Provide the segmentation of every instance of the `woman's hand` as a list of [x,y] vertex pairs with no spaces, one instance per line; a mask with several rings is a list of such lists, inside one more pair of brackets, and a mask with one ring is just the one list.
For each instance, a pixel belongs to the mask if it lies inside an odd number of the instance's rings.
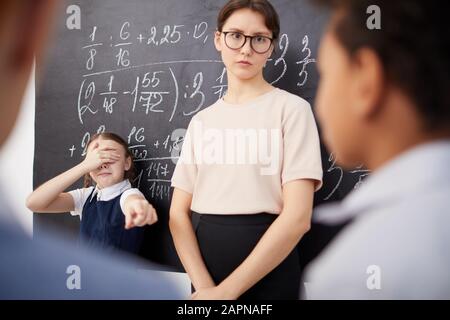
[[118,150],[105,143],[102,144],[97,141],[95,141],[92,146],[89,147],[85,158],[82,163],[83,167],[86,171],[86,173],[97,169],[103,165],[107,164],[111,164],[120,159],[121,155],[119,154]]
[[198,290],[191,295],[191,299],[194,300],[234,300],[238,298],[233,296],[230,293],[222,289],[220,285],[218,286],[203,288],[202,288]]

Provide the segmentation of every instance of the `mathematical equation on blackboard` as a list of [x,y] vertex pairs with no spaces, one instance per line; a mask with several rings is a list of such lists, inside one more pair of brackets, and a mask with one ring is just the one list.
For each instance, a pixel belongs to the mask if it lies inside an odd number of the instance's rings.
[[[69,156],[77,158],[85,155],[87,143],[93,133],[109,131],[108,123],[116,117],[119,109],[121,114],[128,113],[140,118],[158,117],[158,122],[171,129],[166,136],[146,136],[146,126],[130,125],[126,138],[139,169],[136,181],[137,186],[153,199],[169,200],[170,190],[170,179],[180,152],[186,130],[172,125],[174,117],[186,117],[187,121],[194,115],[208,105],[208,101],[212,102],[222,97],[227,89],[226,71],[221,60],[217,58],[193,58],[188,49],[192,46],[207,46],[212,40],[214,29],[205,21],[198,21],[188,25],[175,24],[151,25],[143,31],[134,28],[130,18],[117,25],[116,34],[110,34],[97,25],[90,26],[88,36],[81,41],[80,51],[84,61],[79,67],[83,71],[80,78],[75,107],[71,112],[76,112],[81,131],[85,133],[80,141],[72,141],[68,147]],[[316,62],[310,47],[308,35],[294,35],[282,34],[276,44],[276,49],[265,68],[271,69],[269,82],[275,85],[283,79],[289,70],[294,69],[296,76],[296,86],[301,87],[307,84],[311,64]],[[336,159],[331,155],[326,165],[328,173],[340,175],[339,180],[323,200],[327,200],[334,194],[341,184],[344,172],[336,163]],[[179,58],[155,61],[151,52],[158,48],[171,49],[179,52]],[[355,188],[361,184],[364,177],[370,173],[361,166],[349,173],[360,175]],[[102,119],[102,124],[94,131],[85,129],[86,123],[93,118]],[[190,72],[184,72],[188,65]],[[212,63],[217,68],[209,68]]]

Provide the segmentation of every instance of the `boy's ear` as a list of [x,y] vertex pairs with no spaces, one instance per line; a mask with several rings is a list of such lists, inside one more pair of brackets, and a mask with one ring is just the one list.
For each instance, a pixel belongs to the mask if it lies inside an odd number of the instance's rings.
[[49,36],[49,31],[52,25],[53,20],[52,18],[56,10],[58,4],[58,0],[41,0],[39,1],[28,1],[23,14],[23,22],[19,31],[16,52],[14,56],[15,58],[15,67],[20,68],[28,66],[32,63],[34,56],[36,56],[38,60],[41,60],[46,41]]
[[34,54],[39,54],[45,45],[45,39],[47,35],[53,13],[57,0],[24,1],[10,0],[0,0],[0,95],[0,147],[8,137],[16,121],[20,109],[21,103],[31,72],[34,59]]
[[383,69],[383,65],[379,57],[372,49],[362,48],[357,51],[354,55],[353,62],[353,77],[354,105],[355,106],[354,110],[362,117],[369,117],[377,113],[382,104],[380,103],[383,96],[383,90],[385,89],[383,85],[385,76]]

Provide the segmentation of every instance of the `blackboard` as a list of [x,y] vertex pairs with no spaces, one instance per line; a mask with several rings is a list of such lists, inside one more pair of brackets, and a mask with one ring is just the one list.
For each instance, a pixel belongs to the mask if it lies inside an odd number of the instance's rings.
[[[186,128],[192,116],[220,98],[226,91],[226,73],[212,42],[217,14],[226,1],[220,0],[151,0],[74,0],[61,3],[53,42],[42,67],[38,65],[36,104],[34,179],[35,187],[82,161],[89,136],[103,130],[116,132],[127,140],[135,155],[138,172],[137,184],[157,210],[160,220],[158,224],[147,228],[142,255],[154,261],[174,266],[180,266],[168,228],[168,215],[171,193],[170,182]],[[273,0],[281,19],[281,35],[275,52],[265,69],[266,79],[276,86],[305,98],[313,105],[318,79],[315,63],[320,36],[327,18],[326,14],[313,7],[306,1]],[[323,147],[324,187],[316,195],[316,204],[343,198],[348,192],[360,183],[367,172],[362,167],[346,173],[335,164],[335,159]],[[79,220],[67,214],[34,214],[34,237],[44,233],[48,225],[64,226],[67,237],[76,238]],[[73,188],[82,186],[80,181]]]

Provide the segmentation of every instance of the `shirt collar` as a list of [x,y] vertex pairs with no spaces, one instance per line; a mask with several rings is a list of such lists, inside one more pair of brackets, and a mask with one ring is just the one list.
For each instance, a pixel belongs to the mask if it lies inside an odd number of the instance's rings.
[[348,197],[339,204],[332,204],[319,207],[315,215],[314,221],[333,224],[340,223],[353,219],[375,207],[384,207],[389,205],[396,201],[404,199],[405,195],[411,197],[429,192],[443,184],[448,184],[450,180],[450,170],[447,169],[450,164],[450,139],[447,139],[420,145],[409,150],[400,155],[379,169],[373,174],[366,179],[360,188],[350,193]]
[[100,189],[96,186],[93,193],[92,194],[90,201],[92,201],[94,196],[97,195],[97,200],[100,201],[108,201],[115,198],[116,197],[121,194],[125,191],[131,188],[131,184],[128,179],[126,179],[114,185],[101,189]]

